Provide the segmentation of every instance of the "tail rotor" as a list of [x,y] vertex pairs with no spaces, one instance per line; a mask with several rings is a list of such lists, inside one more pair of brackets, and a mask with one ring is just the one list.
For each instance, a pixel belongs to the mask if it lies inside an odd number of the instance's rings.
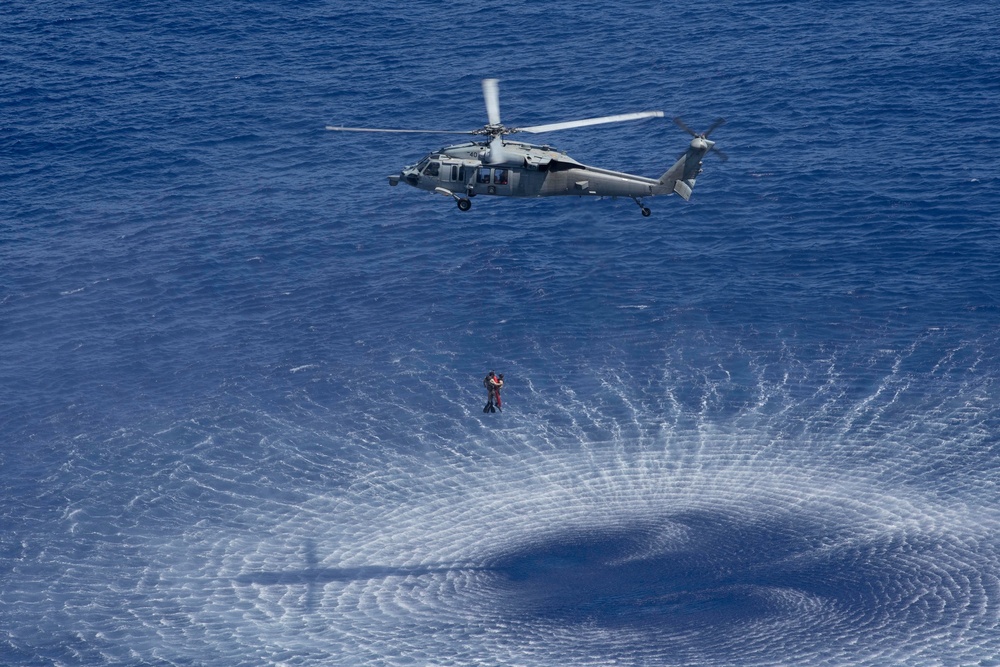
[[[726,123],[726,119],[721,117],[716,119],[708,129],[700,133],[696,132],[686,125],[680,117],[675,117],[673,120],[680,128],[697,139],[707,140],[709,135],[717,128]],[[722,161],[728,160],[728,155],[719,149],[715,148],[714,143],[711,142],[710,150],[716,153]]]

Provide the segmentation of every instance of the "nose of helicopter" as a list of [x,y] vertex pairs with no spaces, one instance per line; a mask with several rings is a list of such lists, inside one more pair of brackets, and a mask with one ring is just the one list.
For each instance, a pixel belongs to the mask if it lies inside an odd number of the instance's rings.
[[419,172],[415,169],[411,167],[401,169],[401,173],[390,175],[388,178],[390,186],[397,186],[401,180],[412,186],[416,186],[419,180]]
[[403,169],[401,175],[397,177],[397,183],[400,178],[410,185],[415,186],[419,180],[419,171],[413,167],[408,167]]

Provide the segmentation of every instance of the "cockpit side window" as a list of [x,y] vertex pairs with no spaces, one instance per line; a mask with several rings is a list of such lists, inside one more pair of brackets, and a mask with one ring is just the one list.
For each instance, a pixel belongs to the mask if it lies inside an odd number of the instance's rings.
[[505,185],[508,183],[508,169],[495,169],[494,174],[494,184]]
[[436,161],[432,161],[423,169],[423,174],[429,176],[437,177],[439,173],[440,163]]
[[481,167],[478,172],[477,177],[477,182],[482,184],[486,184],[490,183],[491,169],[487,167]]

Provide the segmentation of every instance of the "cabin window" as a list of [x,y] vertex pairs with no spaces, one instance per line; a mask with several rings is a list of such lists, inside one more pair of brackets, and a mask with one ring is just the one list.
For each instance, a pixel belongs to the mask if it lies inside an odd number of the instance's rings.
[[422,174],[435,177],[439,176],[440,163],[435,161],[431,161],[424,170]]
[[460,182],[465,182],[466,178],[465,173],[465,167],[466,166],[462,165],[458,167],[458,174],[456,180]]
[[488,184],[490,181],[491,169],[487,167],[483,167],[479,169],[477,177],[477,182],[483,184]]
[[494,178],[493,180],[494,184],[505,185],[508,183],[508,169],[494,169]]

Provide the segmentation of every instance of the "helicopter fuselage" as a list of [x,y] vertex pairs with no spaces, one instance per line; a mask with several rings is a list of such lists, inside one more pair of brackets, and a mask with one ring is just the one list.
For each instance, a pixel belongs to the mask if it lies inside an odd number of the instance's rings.
[[427,155],[416,164],[404,168],[400,174],[389,176],[390,185],[395,185],[401,181],[420,189],[454,197],[463,211],[471,206],[467,198],[482,195],[521,197],[570,196],[629,197],[641,205],[645,216],[648,210],[639,200],[644,197],[677,193],[687,200],[701,166],[701,159],[713,143],[697,137],[689,149],[661,178],[657,179],[585,165],[548,145],[539,146],[513,141],[503,141],[501,158],[491,154],[497,150],[494,144],[471,142],[446,147]]
[[389,177],[390,185],[396,186],[401,180],[414,187],[454,198],[460,210],[467,211],[471,208],[470,198],[479,195],[518,197],[574,196],[630,197],[639,205],[644,216],[650,216],[650,209],[643,205],[641,197],[678,193],[686,201],[690,197],[706,153],[713,149],[723,160],[726,156],[706,137],[726,120],[718,118],[709,129],[699,134],[690,129],[677,117],[674,122],[694,137],[689,147],[665,173],[657,179],[588,166],[547,145],[536,145],[507,140],[508,136],[518,133],[538,134],[583,127],[664,117],[663,111],[645,111],[518,127],[507,127],[501,122],[498,79],[488,78],[481,81],[488,122],[481,128],[468,131],[389,128],[352,127],[326,125],[327,130],[343,132],[367,132],[421,134],[459,134],[483,137],[483,141],[451,145],[428,154],[418,162]]

